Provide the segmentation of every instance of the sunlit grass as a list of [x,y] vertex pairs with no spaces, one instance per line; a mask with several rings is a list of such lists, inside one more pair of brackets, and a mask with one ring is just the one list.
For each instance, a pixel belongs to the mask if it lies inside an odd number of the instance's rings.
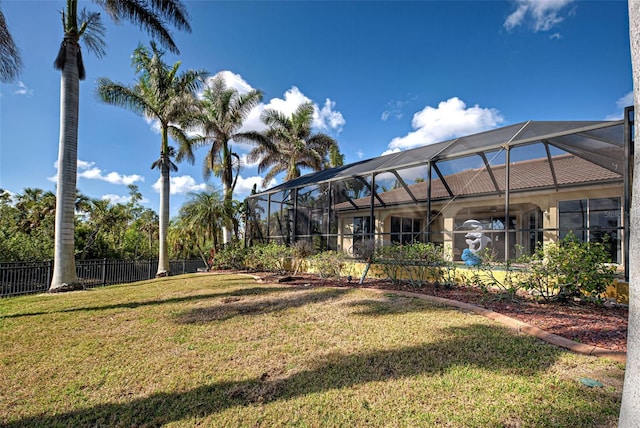
[[[0,424],[4,426],[285,426],[428,426],[551,427],[616,426],[624,367],[607,360],[575,355],[510,330],[480,316],[433,305],[421,300],[389,294],[381,295],[363,289],[291,287],[255,283],[250,277],[226,275],[191,275],[64,294],[29,296],[0,300]],[[604,384],[604,388],[589,388],[578,382],[581,377],[593,377]]]

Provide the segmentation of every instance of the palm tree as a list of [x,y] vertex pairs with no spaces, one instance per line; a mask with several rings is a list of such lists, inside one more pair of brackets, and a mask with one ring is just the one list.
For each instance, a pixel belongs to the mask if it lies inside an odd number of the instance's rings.
[[209,179],[212,173],[222,180],[226,220],[223,226],[223,242],[227,245],[231,240],[231,225],[229,220],[234,191],[238,178],[240,166],[240,158],[232,149],[230,142],[253,142],[268,146],[269,142],[261,133],[254,131],[240,132],[249,113],[262,99],[262,93],[257,90],[250,91],[245,94],[241,94],[234,88],[227,87],[223,75],[218,75],[210,81],[204,92],[199,114],[189,120],[189,126],[198,128],[204,134],[198,138],[193,146],[195,148],[211,144],[205,158],[203,171],[205,180]]
[[222,229],[222,222],[224,207],[224,203],[219,191],[212,190],[195,193],[189,193],[186,201],[180,209],[180,216],[185,225],[189,225],[191,229],[196,230],[198,235],[203,238],[203,242],[210,241],[215,248],[218,243],[218,237]]
[[[57,190],[57,201],[55,227],[55,235],[54,268],[50,291],[72,289],[78,284],[75,265],[74,248],[74,204],[76,192],[77,172],[77,144],[79,101],[79,81],[85,78],[85,71],[79,41],[83,40],[85,47],[100,58],[105,54],[104,29],[99,12],[89,12],[83,9],[78,13],[78,0],[66,0],[66,8],[62,15],[64,36],[54,64],[55,68],[61,71],[61,100]],[[186,10],[181,0],[151,0],[147,1],[133,0],[93,0],[116,22],[127,20],[138,25],[174,53],[179,52],[172,38],[168,28],[169,23],[181,30],[190,31]]]
[[22,68],[22,62],[20,53],[9,31],[4,14],[0,11],[0,82],[9,82],[16,79]]
[[[629,306],[627,348],[627,360],[619,422],[619,427],[640,427],[640,408],[637,404],[640,400],[640,342],[640,289],[640,242],[637,238],[640,234],[640,173],[640,150],[635,149],[633,160],[632,196],[629,229],[630,238],[629,259]],[[640,110],[640,0],[629,0],[628,4],[632,69],[634,96],[634,142],[640,141]]]
[[128,87],[105,78],[98,79],[97,91],[100,98],[106,103],[122,107],[159,122],[161,130],[160,158],[152,164],[152,169],[159,168],[161,175],[159,233],[159,259],[157,276],[165,276],[169,274],[169,258],[166,239],[169,220],[170,170],[176,171],[177,167],[171,160],[174,150],[169,144],[169,134],[180,146],[175,159],[179,161],[186,158],[190,162],[194,162],[189,140],[184,130],[175,125],[184,114],[192,114],[196,104],[196,93],[202,85],[207,74],[204,70],[188,70],[179,74],[180,61],[169,67],[163,60],[164,51],[158,49],[155,43],[151,42],[151,49],[140,46],[133,52],[133,65],[139,77],[135,85]]
[[288,181],[301,176],[301,168],[309,168],[315,171],[323,170],[330,164],[329,155],[333,147],[337,147],[337,142],[331,137],[323,133],[312,133],[312,125],[314,109],[312,102],[308,102],[300,105],[290,117],[276,110],[268,109],[263,112],[261,119],[269,128],[266,132],[266,137],[272,142],[272,146],[260,145],[251,150],[248,156],[250,162],[259,161],[258,168],[259,173],[267,171],[263,183],[268,183],[277,175],[284,172],[285,176],[284,180]]

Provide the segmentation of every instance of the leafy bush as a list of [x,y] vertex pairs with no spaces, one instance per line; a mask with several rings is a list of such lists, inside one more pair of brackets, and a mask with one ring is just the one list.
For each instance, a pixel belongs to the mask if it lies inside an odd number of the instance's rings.
[[339,278],[345,263],[345,255],[341,252],[337,252],[332,250],[328,250],[317,254],[311,257],[310,260],[313,267],[317,270],[319,275],[324,278],[333,277]]
[[369,263],[373,262],[373,259],[376,253],[376,247],[375,240],[371,239],[363,239],[365,240],[358,241],[353,244],[353,255],[357,258],[365,261]]
[[294,275],[296,274],[304,261],[310,256],[314,254],[314,246],[311,242],[303,240],[294,242],[291,246],[292,255],[295,259],[295,266]]
[[604,244],[599,242],[579,242],[573,234],[569,235],[559,242],[538,246],[532,255],[527,258],[530,275],[524,284],[525,288],[545,300],[565,300],[579,296],[584,296],[592,300],[599,302],[608,285],[612,283],[615,276],[615,267],[610,264],[610,257]]
[[280,273],[287,271],[286,266],[291,257],[292,252],[290,247],[273,242],[267,243],[269,244],[251,247],[249,252],[245,260],[246,267],[258,270],[263,270]]
[[478,286],[486,293],[496,290],[498,299],[506,298],[512,300],[517,299],[517,292],[523,288],[523,286],[518,275],[522,271],[522,267],[518,267],[519,258],[515,263],[511,260],[497,260],[495,249],[490,248],[486,248],[478,254],[481,263],[473,267],[470,282]]
[[[395,284],[399,283],[402,278],[406,278],[412,286],[422,286],[428,282],[434,282],[439,284],[443,277],[443,270],[453,264],[446,264],[442,247],[432,243],[426,243],[416,242],[411,244],[405,245],[393,244],[381,247],[376,250],[376,259],[381,269],[390,280]],[[450,281],[451,272],[447,272],[447,277]]]
[[378,265],[386,276],[394,285],[399,283],[402,277],[402,273],[404,269],[403,264],[405,253],[403,246],[395,243],[390,244],[392,245],[385,245],[377,249],[375,255]]
[[235,241],[224,246],[224,248],[216,253],[213,260],[213,269],[242,269],[246,268],[246,259],[250,249],[244,248],[243,244],[238,241]]

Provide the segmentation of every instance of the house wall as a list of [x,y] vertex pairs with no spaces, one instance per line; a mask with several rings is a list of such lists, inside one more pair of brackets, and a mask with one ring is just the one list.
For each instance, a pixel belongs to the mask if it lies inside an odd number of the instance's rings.
[[[558,201],[615,197],[623,198],[623,186],[619,184],[594,185],[563,189],[512,193],[510,197],[510,216],[514,216],[517,230],[528,229],[527,219],[522,216],[534,209],[540,209],[543,242],[555,242],[558,238]],[[431,242],[441,243],[450,257],[455,260],[459,260],[460,252],[464,249],[455,247],[455,223],[481,215],[491,215],[504,218],[505,202],[504,195],[467,198],[432,203],[431,210],[441,214],[432,218],[431,231]],[[392,216],[422,219],[425,226],[427,217],[426,203],[410,204],[375,209],[375,229],[377,243],[381,245],[390,238]],[[339,230],[338,249],[349,253],[353,247],[352,228],[352,220],[354,216],[367,216],[371,213],[368,209],[338,213]],[[523,239],[524,233],[515,233],[516,244],[532,251],[528,242]]]

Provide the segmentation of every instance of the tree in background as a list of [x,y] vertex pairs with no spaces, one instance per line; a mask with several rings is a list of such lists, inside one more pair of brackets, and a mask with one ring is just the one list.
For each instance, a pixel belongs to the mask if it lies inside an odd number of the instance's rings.
[[147,118],[158,121],[161,131],[160,158],[152,164],[152,168],[159,168],[161,177],[159,236],[159,259],[157,276],[165,276],[169,274],[169,255],[167,245],[167,233],[169,222],[170,170],[176,171],[177,167],[171,160],[174,150],[169,144],[169,135],[181,146],[176,155],[177,162],[185,158],[193,164],[194,159],[190,147],[191,143],[184,130],[176,125],[184,115],[192,115],[196,107],[196,93],[202,85],[207,74],[204,70],[188,70],[179,74],[180,61],[170,66],[163,61],[164,52],[152,41],[150,49],[140,45],[134,52],[132,61],[134,69],[139,76],[135,84],[130,87],[114,82],[107,78],[98,79],[97,93],[104,102],[130,110]]
[[[62,15],[64,35],[54,65],[56,69],[61,71],[61,98],[59,152],[58,157],[57,198],[55,228],[55,252],[53,277],[50,290],[69,288],[73,289],[78,282],[75,265],[74,248],[74,235],[75,218],[74,207],[77,178],[77,153],[79,98],[79,81],[85,79],[85,71],[79,42],[82,40],[89,51],[101,57],[105,54],[104,29],[99,13],[82,10],[78,11],[78,0],[66,0],[66,7]],[[183,2],[179,0],[95,0],[116,23],[126,20],[136,24],[173,52],[178,53],[178,49],[171,36],[168,25],[172,25],[181,30],[191,31]]]
[[[640,150],[635,150],[633,161],[632,196],[629,229],[630,238],[629,259],[629,312],[627,342],[627,360],[619,422],[619,427],[631,428],[640,427],[640,292],[640,242],[638,238],[640,234],[640,173]],[[640,141],[640,81],[640,0],[629,0],[628,4],[629,16],[631,56],[634,94],[634,142]]]
[[239,174],[240,166],[240,157],[232,150],[231,141],[262,144],[268,146],[269,142],[262,134],[256,131],[240,132],[250,112],[262,99],[262,93],[256,89],[241,95],[236,89],[227,86],[223,76],[219,74],[210,81],[204,92],[200,105],[200,112],[188,120],[188,127],[196,129],[203,134],[194,139],[193,149],[209,145],[207,154],[204,160],[203,173],[205,180],[209,179],[212,173],[222,181],[225,210],[224,214],[225,220],[223,224],[223,240],[225,244],[231,242],[232,236],[233,194]]
[[329,156],[333,147],[337,147],[337,142],[331,137],[323,133],[312,133],[312,127],[314,108],[311,101],[300,105],[290,117],[276,110],[268,109],[263,112],[261,120],[269,127],[265,134],[271,143],[270,145],[260,145],[251,150],[248,156],[249,162],[258,162],[258,173],[266,172],[263,183],[268,183],[280,173],[285,173],[284,181],[288,181],[301,176],[301,168],[308,168],[314,171],[321,171],[330,165]]
[[9,82],[17,78],[22,68],[22,61],[20,53],[9,31],[5,16],[0,8],[0,82]]
[[[178,219],[173,222],[170,229],[170,236],[171,248],[175,256],[186,258],[192,255],[197,255],[208,265],[209,249],[217,248],[224,223],[223,214],[225,209],[223,197],[219,191],[211,190],[197,193],[189,193],[186,201],[180,209]],[[196,250],[197,254],[192,253]]]

